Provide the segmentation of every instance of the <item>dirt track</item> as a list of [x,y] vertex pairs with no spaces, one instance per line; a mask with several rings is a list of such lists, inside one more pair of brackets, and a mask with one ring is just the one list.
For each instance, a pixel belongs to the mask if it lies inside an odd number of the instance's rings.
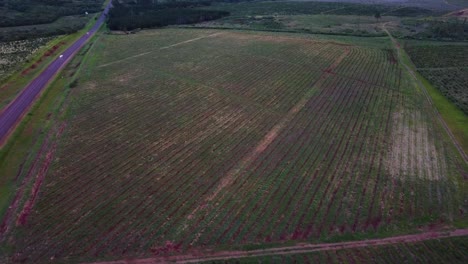
[[108,262],[96,262],[93,264],[116,264],[133,263],[137,264],[152,263],[195,263],[205,261],[215,261],[235,259],[249,257],[257,257],[278,255],[301,254],[322,251],[346,249],[359,248],[363,247],[389,245],[400,243],[409,243],[420,242],[428,240],[453,237],[468,236],[468,229],[459,229],[451,231],[432,231],[410,235],[405,235],[385,238],[346,242],[314,244],[300,244],[292,246],[246,251],[235,251],[207,252],[199,251],[195,253],[191,253],[184,255],[164,257],[157,257],[141,259],[112,261]]
[[[416,74],[409,65],[406,64],[400,59],[400,62],[410,74],[414,79],[418,85],[425,96],[428,102],[432,107],[434,109],[434,113],[437,118],[459,152],[464,162],[468,164],[468,155],[464,151],[462,147],[458,141],[455,137],[452,132],[432,101],[432,99],[423,83],[418,79]],[[402,58],[401,57],[401,49],[400,45],[393,37],[386,27],[386,23],[382,24],[382,28],[387,34],[389,36],[397,51],[398,58]]]

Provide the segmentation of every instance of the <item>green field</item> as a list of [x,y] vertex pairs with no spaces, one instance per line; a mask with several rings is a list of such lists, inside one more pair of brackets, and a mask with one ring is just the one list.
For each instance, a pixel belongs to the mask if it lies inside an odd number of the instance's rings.
[[347,249],[327,250],[310,253],[296,254],[286,254],[252,258],[238,258],[223,260],[200,262],[203,263],[431,263],[435,262],[442,263],[466,263],[468,255],[465,249],[468,245],[468,237],[432,240],[421,242],[404,243],[389,245]]
[[[39,157],[29,170],[23,169],[21,177],[29,179],[16,207],[11,208],[2,249],[4,261],[40,263],[54,259],[65,262],[126,259],[176,254],[204,248],[216,250],[291,244],[303,241],[316,242],[342,241],[402,234],[435,228],[466,228],[466,167],[434,116],[430,105],[398,63],[396,55],[385,43],[373,44],[373,39],[344,41],[291,34],[246,32],[193,29],[145,30],[134,35],[101,35],[90,50],[66,102],[68,109],[64,119],[59,119]],[[467,240],[462,239],[451,247],[458,253]],[[390,253],[399,247],[382,249]]]
[[431,83],[423,80],[428,88],[439,112],[440,112],[464,150],[468,152],[468,84],[466,75],[468,64],[467,56],[468,46],[464,43],[429,42],[427,41],[406,41],[405,48],[419,73]]
[[320,15],[266,15],[244,16],[239,17],[233,16],[209,22],[199,23],[194,27],[202,27],[227,28],[275,31],[289,31],[307,33],[338,34],[345,35],[380,36],[386,36],[379,26],[379,23],[391,21],[399,21],[398,17],[385,17],[378,20],[372,16],[340,15],[318,14]]
[[[380,24],[387,22],[394,22],[398,24],[403,17],[418,17],[422,15],[433,15],[437,14],[430,10],[419,8],[409,8],[405,7],[397,8],[389,6],[373,5],[366,5],[347,3],[320,2],[282,1],[277,2],[267,1],[261,2],[224,3],[214,4],[203,9],[214,10],[221,10],[230,12],[230,16],[213,21],[199,23],[194,27],[215,28],[228,28],[273,31],[280,31],[342,35],[371,36],[385,36],[386,34],[381,29]],[[378,19],[374,16],[378,13],[382,16]]]
[[80,16],[70,16],[62,17],[53,22],[44,24],[32,25],[19,26],[5,27],[0,27],[0,43],[10,41],[30,39],[34,38],[70,34],[75,32],[83,28],[94,15],[91,14],[87,16],[82,15]]
[[0,42],[0,53],[1,57],[0,62],[0,82],[7,78],[10,74],[16,70],[34,53],[49,42],[52,38],[37,38],[37,39],[6,42]]

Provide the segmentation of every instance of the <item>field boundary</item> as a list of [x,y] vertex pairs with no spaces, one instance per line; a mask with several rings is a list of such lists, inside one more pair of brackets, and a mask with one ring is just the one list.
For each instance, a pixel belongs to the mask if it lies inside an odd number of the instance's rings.
[[425,86],[418,77],[416,73],[411,69],[412,68],[403,61],[402,49],[400,45],[386,28],[386,22],[382,26],[383,30],[386,32],[394,46],[397,51],[398,57],[400,60],[401,65],[405,67],[408,72],[413,78],[422,91],[428,102],[430,106],[432,106],[435,115],[455,146],[464,162],[468,165],[468,156],[464,151],[463,147],[454,135],[452,131],[445,121],[438,109],[434,103],[431,96],[427,90]]
[[106,67],[111,65],[125,61],[131,59],[143,56],[154,52],[160,50],[168,49],[173,47],[192,42],[202,39],[216,36],[222,34],[222,32],[217,32],[219,33],[216,33],[205,36],[195,38],[180,42],[166,46],[158,48],[158,49],[145,52],[134,55],[118,60],[104,64],[98,66],[98,68]]
[[123,260],[103,262],[91,262],[95,264],[117,264],[132,263],[136,264],[151,263],[196,263],[204,261],[218,261],[242,258],[281,255],[299,254],[324,251],[348,249],[389,245],[403,243],[412,243],[444,238],[468,236],[468,229],[458,229],[451,231],[430,231],[417,234],[405,235],[365,240],[343,242],[314,244],[305,243],[292,246],[278,247],[274,248],[246,251],[232,251],[208,252],[196,252],[177,256],[157,257],[141,259]]

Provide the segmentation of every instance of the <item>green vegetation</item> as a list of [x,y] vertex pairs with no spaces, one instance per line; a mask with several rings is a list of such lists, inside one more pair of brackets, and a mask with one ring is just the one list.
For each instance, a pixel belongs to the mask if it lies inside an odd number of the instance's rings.
[[468,115],[468,67],[464,68],[453,68],[445,69],[447,68],[437,69],[418,69],[421,75],[431,82],[440,92],[467,115]]
[[399,244],[370,246],[345,249],[335,249],[318,251],[309,253],[274,255],[259,257],[250,257],[233,259],[229,259],[218,261],[208,261],[200,263],[430,263],[434,261],[442,263],[465,263],[468,255],[465,249],[468,243],[468,237],[457,237],[453,238],[436,239],[420,242],[398,243]]
[[89,13],[95,13],[101,11],[103,0],[0,0],[0,27],[8,27],[51,23],[60,18],[66,16]]
[[61,36],[54,38],[45,45],[38,47],[40,43],[36,40],[27,40],[9,43],[10,42],[2,43],[0,41],[0,44],[7,53],[12,50],[12,46],[16,49],[21,49],[21,43],[28,43],[32,42],[32,44],[27,46],[30,56],[22,53],[12,53],[6,56],[9,62],[9,66],[5,67],[5,73],[0,80],[1,81],[0,106],[3,106],[9,103],[25,85],[26,85],[36,76],[54,59],[74,41],[87,31],[94,23],[94,19],[90,19],[85,27],[81,30],[72,34]]
[[[299,245],[363,240],[410,234],[426,239],[432,229],[438,233],[467,227],[468,169],[440,122],[436,107],[464,149],[468,150],[468,97],[468,46],[464,42],[452,43],[405,40],[405,48],[422,76],[407,70],[406,65],[413,67],[410,58],[386,30],[401,31],[401,37],[452,39],[464,33],[465,23],[448,18],[420,18],[440,13],[421,8],[325,2],[261,1],[234,3],[223,1],[178,1],[126,0],[117,2],[107,19],[110,30],[132,31],[136,34],[102,31],[83,48],[39,99],[0,152],[0,217],[0,263],[90,262],[209,252],[244,250],[253,251]],[[89,25],[78,33],[54,38],[4,42],[0,63],[9,60],[3,72],[10,72],[26,60],[25,68],[7,78],[0,92],[0,105],[5,105],[36,75],[94,22],[90,17],[76,14],[103,2],[99,0],[0,0],[0,23],[48,23],[0,28],[2,40],[29,39],[29,32],[46,36],[78,30],[86,20]],[[468,238],[464,236],[425,241],[366,246],[351,248],[328,245],[311,245],[313,252],[299,253],[288,249],[279,255],[222,260],[229,263],[276,262],[333,263],[466,262]],[[425,86],[435,104],[430,103],[418,80]],[[51,10],[55,10],[34,19],[25,16]],[[156,30],[139,29],[185,24]]]
[[468,7],[468,2],[465,0],[447,0],[448,3],[459,6],[460,7]]
[[5,79],[12,71],[17,70],[17,66],[24,63],[31,55],[51,40],[51,38],[37,38],[39,39],[17,41],[7,42],[0,43],[0,55],[2,59],[0,61],[0,80]]
[[[45,154],[43,145],[46,145],[45,140],[50,137],[49,131],[64,117],[63,104],[69,93],[72,83],[76,81],[76,73],[87,51],[92,43],[88,43],[83,49],[62,72],[44,93],[39,100],[33,107],[13,134],[7,144],[0,149],[0,169],[2,176],[0,179],[0,185],[3,187],[0,192],[0,216],[4,217],[8,207],[11,203],[17,190],[22,187],[23,182],[29,183],[24,180],[32,176],[32,172],[25,168],[32,168],[37,160]],[[31,188],[30,183],[27,188]],[[27,190],[24,195],[28,195]]]
[[462,179],[460,160],[434,118],[431,106],[398,65],[395,54],[387,48],[358,46],[331,40],[321,40],[311,35],[182,29],[142,30],[133,35],[102,35],[96,42],[81,70],[71,98],[64,133],[55,146],[56,155],[42,184],[40,198],[31,211],[25,210],[21,203],[12,215],[19,216],[19,226],[12,225],[4,247],[13,249],[6,257],[11,261],[44,262],[52,258],[79,262],[179,253],[194,247],[227,248],[242,245],[282,244],[301,241],[318,242],[338,238],[364,238],[384,234],[415,231],[437,225],[450,227],[465,217],[466,185]]
[[[430,10],[419,8],[400,8],[396,9],[388,6],[317,2],[303,2],[283,1],[273,2],[259,1],[232,3],[221,1],[194,1],[158,2],[145,1],[136,3],[132,2],[125,4],[115,3],[110,15],[109,23],[110,29],[129,30],[138,28],[159,27],[174,24],[191,24],[211,20],[216,20],[229,14],[231,15],[221,20],[211,23],[200,24],[199,27],[249,28],[259,30],[276,30],[315,33],[323,33],[368,36],[380,36],[384,35],[376,24],[380,22],[396,20],[398,16],[417,16],[435,14]],[[380,14],[385,12],[388,16],[383,19]]]
[[[450,89],[449,85],[459,83],[461,85],[466,87],[466,83],[463,83],[463,76],[456,76],[460,78],[452,80],[448,83],[443,84],[439,81],[436,81],[443,85],[436,88],[423,77],[418,74],[418,78],[429,93],[437,109],[445,121],[465,152],[466,154],[468,151],[468,117],[462,110],[465,104],[466,96],[466,89]],[[409,54],[414,54],[411,57],[406,54],[402,54],[405,60],[407,65],[412,65],[411,59],[418,57],[416,55],[426,54],[430,60],[436,56],[440,56],[441,65],[447,66],[448,61],[447,61],[435,52],[427,52],[428,50],[426,46],[428,42],[424,42],[423,51],[418,53],[417,47],[413,46],[416,42],[410,42],[413,48],[409,48]],[[436,51],[445,50],[443,45],[438,44],[431,46]],[[458,58],[452,54],[453,62],[454,64],[460,63],[459,58]],[[448,71],[452,71],[458,68],[441,68],[440,69]],[[421,65],[426,65],[423,60],[419,59],[415,59]],[[453,46],[454,50],[459,50],[459,46]],[[422,69],[422,72],[425,72],[424,68],[417,68],[418,71]],[[452,97],[454,101],[450,103],[449,98]],[[445,91],[446,96],[444,96],[440,91]],[[459,109],[453,102],[460,105]],[[450,45],[448,49],[450,51]],[[443,77],[440,74],[439,77]]]
[[104,0],[0,0],[0,42],[30,39],[35,39],[39,38],[73,33],[83,28],[90,19],[95,17],[94,13],[101,11]]
[[421,8],[407,8],[395,9],[394,7],[381,5],[368,5],[362,4],[327,2],[297,1],[251,1],[253,2],[230,3],[217,3],[205,8],[211,10],[222,10],[230,12],[232,16],[278,15],[303,15],[322,14],[347,15],[375,16],[376,13],[380,12],[381,14],[385,13],[389,16],[423,16],[437,14],[430,10]]
[[244,29],[256,30],[283,31],[303,33],[339,35],[368,36],[383,36],[387,35],[381,29],[378,24],[383,22],[394,21],[400,19],[395,17],[386,17],[379,20],[372,16],[340,15],[320,14],[318,15],[261,15],[240,17],[232,16],[217,20],[198,24],[194,27],[209,28],[221,28]]
[[417,43],[419,42],[407,42],[405,45],[405,49],[415,65],[418,69],[423,68],[447,68],[468,67],[468,44],[458,45],[452,45],[448,43],[444,43],[444,45],[433,45],[429,42]]
[[462,41],[468,40],[468,26],[467,19],[463,18],[451,17],[438,17],[434,18],[430,17],[431,18],[424,18],[414,19],[416,18],[403,19],[400,27],[411,32],[399,37],[418,39],[447,40]]
[[95,15],[90,15],[88,16],[70,16],[62,17],[51,23],[45,24],[32,25],[24,26],[6,27],[0,28],[0,43],[2,42],[19,40],[34,39],[38,37],[46,37],[50,36],[70,34],[75,32],[83,28],[89,21]]
[[205,1],[181,2],[153,3],[149,1],[141,4],[136,4],[128,5],[122,4],[118,1],[113,1],[113,7],[110,11],[108,19],[108,25],[111,30],[131,30],[141,28],[161,27],[169,25],[180,24],[191,24],[199,22],[217,19],[230,14],[224,11],[217,11],[194,9],[194,7],[209,5],[211,3]]

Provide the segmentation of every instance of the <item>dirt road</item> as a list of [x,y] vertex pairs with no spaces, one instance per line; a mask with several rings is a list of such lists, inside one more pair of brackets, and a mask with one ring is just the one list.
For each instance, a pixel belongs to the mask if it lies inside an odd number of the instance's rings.
[[464,236],[468,236],[468,229],[458,229],[451,231],[432,231],[416,234],[399,236],[377,239],[373,239],[357,241],[332,243],[312,244],[300,244],[293,246],[283,247],[246,251],[198,252],[192,254],[164,257],[160,257],[104,262],[96,262],[93,264],[121,264],[130,263],[134,264],[155,263],[195,263],[207,261],[219,261],[249,257],[256,257],[280,255],[300,254],[323,251],[369,247],[395,244],[400,243],[409,243],[420,242],[428,240]]

